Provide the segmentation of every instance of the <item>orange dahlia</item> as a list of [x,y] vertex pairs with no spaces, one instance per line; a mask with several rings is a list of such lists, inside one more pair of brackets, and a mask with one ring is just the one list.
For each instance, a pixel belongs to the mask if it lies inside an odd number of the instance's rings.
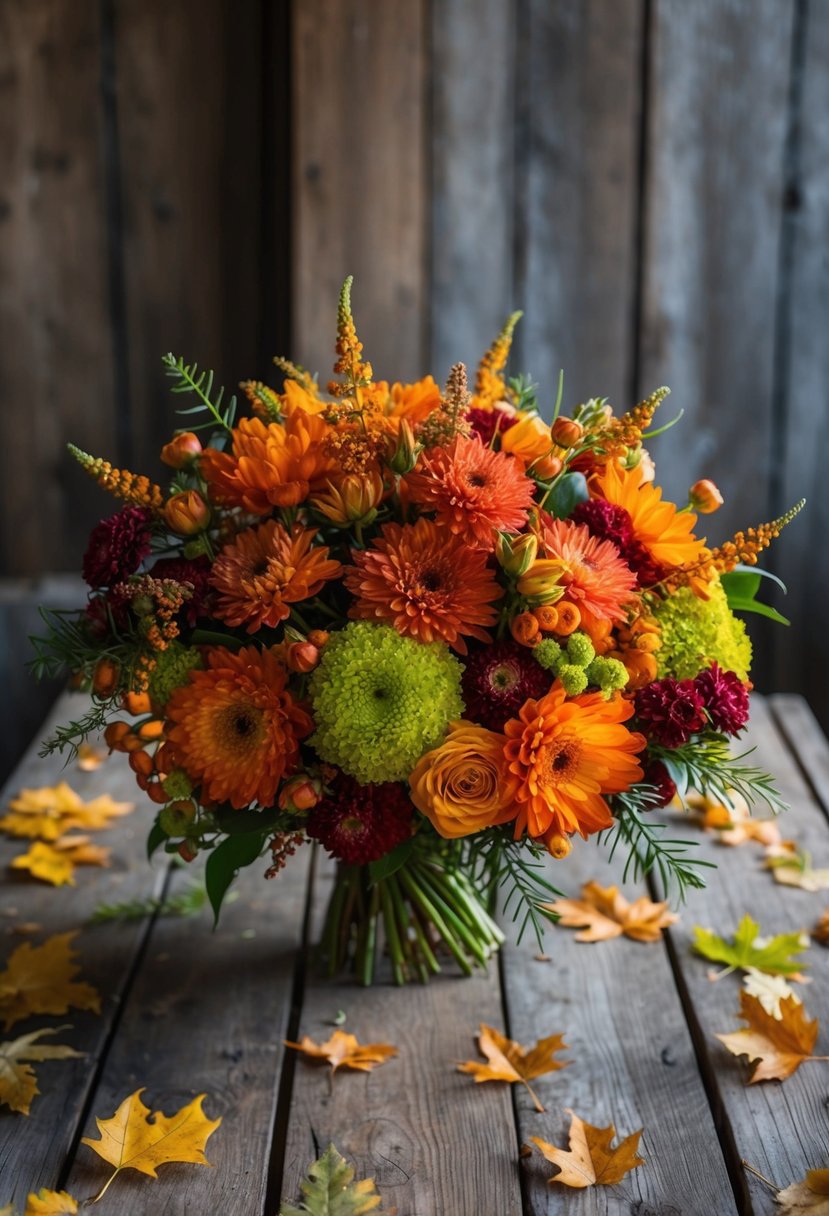
[[504,454],[487,448],[477,436],[469,437],[458,435],[449,446],[430,449],[420,460],[416,469],[406,479],[411,500],[426,511],[435,511],[439,523],[445,524],[450,531],[487,550],[494,549],[498,531],[517,532],[525,525],[535,483],[523,473],[521,465]]
[[258,417],[244,418],[233,431],[232,454],[207,447],[199,459],[200,472],[206,481],[213,501],[230,507],[240,507],[255,515],[269,514],[274,507],[295,506],[306,498],[312,485],[321,484],[336,466],[325,445],[331,430],[322,418],[295,408],[283,423],[266,423]]
[[483,627],[494,624],[498,616],[491,604],[503,594],[494,574],[487,566],[487,555],[482,549],[470,549],[464,540],[431,520],[422,517],[413,525],[385,524],[379,537],[367,551],[352,551],[354,566],[346,569],[345,584],[357,598],[349,613],[352,618],[391,623],[400,634],[426,643],[444,641],[461,654],[468,652],[463,635],[488,643],[489,638]]
[[276,521],[272,520],[242,532],[220,552],[214,563],[210,576],[211,585],[220,593],[214,614],[232,626],[245,625],[249,634],[264,626],[273,627],[290,615],[290,604],[300,602],[317,594],[328,580],[338,578],[342,572],[341,563],[329,558],[326,546],[311,547],[316,530],[298,528],[291,533]]
[[622,792],[643,777],[636,755],[647,743],[642,735],[630,732],[623,724],[634,712],[632,704],[618,696],[606,701],[602,693],[588,693],[569,699],[558,681],[550,692],[538,700],[527,700],[517,718],[507,722],[503,730],[507,738],[504,752],[514,787],[512,793],[520,807],[515,826],[516,840],[525,829],[534,839],[552,833],[563,836],[578,832],[584,837],[610,826],[613,820],[603,795]]
[[593,535],[586,525],[545,516],[541,518],[540,543],[549,559],[556,559],[564,568],[557,582],[566,587],[564,599],[587,611],[598,619],[625,620],[625,605],[632,597],[637,584],[636,577],[614,544]]
[[644,546],[659,565],[667,567],[698,563],[705,555],[704,544],[692,534],[698,517],[691,512],[679,512],[674,503],[662,501],[662,491],[651,482],[642,480],[640,469],[625,470],[615,461],[609,461],[601,475],[591,481],[591,491],[594,495],[626,510],[630,517],[635,540]]
[[221,647],[207,651],[208,670],[191,670],[188,684],[175,690],[164,711],[171,725],[166,734],[173,761],[201,786],[201,799],[229,803],[237,810],[255,801],[265,807],[273,805],[281,778],[295,766],[298,754],[298,740],[311,733],[314,721],[286,690],[287,672],[272,652],[244,646],[236,655]]

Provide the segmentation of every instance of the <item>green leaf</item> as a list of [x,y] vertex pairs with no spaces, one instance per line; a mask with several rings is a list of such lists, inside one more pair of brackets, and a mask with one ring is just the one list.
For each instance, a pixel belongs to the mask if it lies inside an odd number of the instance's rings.
[[344,1159],[331,1143],[323,1156],[309,1166],[307,1179],[300,1184],[303,1198],[298,1206],[282,1203],[279,1216],[362,1216],[367,1213],[380,1210],[381,1199],[371,1178],[354,1183],[355,1171]]
[[733,571],[721,574],[721,584],[726,592],[727,602],[732,611],[752,612],[788,626],[790,622],[775,609],[755,599],[763,577],[770,577],[786,591],[785,584],[768,572],[744,566],[738,566]]
[[728,603],[732,611],[753,613],[770,619],[778,623],[789,626],[791,622],[776,610],[770,606],[755,600],[747,600],[740,598],[729,598]]
[[209,900],[214,913],[214,929],[218,923],[221,906],[226,893],[239,869],[250,864],[258,858],[262,849],[263,839],[261,833],[248,833],[230,836],[224,840],[209,854],[205,869],[205,884]]
[[777,584],[786,595],[787,593],[787,588],[785,583],[775,574],[758,566],[752,567],[739,563],[734,568],[734,572],[752,574],[762,579],[763,578],[770,580]]
[[216,822],[221,831],[227,835],[237,835],[255,832],[262,834],[275,828],[278,824],[284,813],[277,809],[259,810],[243,809],[237,810],[226,804],[218,809],[215,813]]
[[779,934],[767,939],[761,939],[762,944],[756,944],[760,931],[760,925],[747,915],[742,918],[734,937],[730,942],[707,929],[695,926],[693,948],[703,956],[713,961],[725,963],[729,968],[743,970],[752,967],[771,975],[793,975],[799,972],[805,964],[794,961],[794,957],[808,947],[808,940],[800,933]]
[[587,482],[583,474],[576,472],[564,473],[554,484],[546,499],[546,507],[554,517],[562,519],[568,518],[579,503],[586,501],[589,497]]
[[151,860],[153,855],[159,847],[163,845],[167,838],[167,834],[161,828],[159,822],[159,817],[158,815],[148,835],[146,844],[147,856],[148,860]]
[[373,885],[397,872],[410,858],[414,845],[414,837],[410,837],[384,856],[369,864],[369,881]]

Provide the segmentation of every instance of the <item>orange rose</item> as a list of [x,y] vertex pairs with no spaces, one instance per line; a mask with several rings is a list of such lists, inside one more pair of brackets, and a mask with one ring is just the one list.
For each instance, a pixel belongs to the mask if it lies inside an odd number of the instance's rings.
[[554,477],[562,467],[562,460],[554,450],[554,445],[549,425],[536,414],[524,414],[517,423],[504,432],[501,438],[501,450],[510,454],[519,459],[527,470],[540,477],[547,478]]
[[440,746],[422,756],[409,778],[412,802],[431,822],[437,832],[444,838],[459,838],[514,819],[517,811],[511,796],[504,755],[504,736],[467,721],[451,722],[449,733]]

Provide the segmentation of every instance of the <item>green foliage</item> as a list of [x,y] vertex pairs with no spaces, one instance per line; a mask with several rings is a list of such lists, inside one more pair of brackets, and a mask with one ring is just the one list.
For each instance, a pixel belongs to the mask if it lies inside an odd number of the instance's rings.
[[225,896],[239,869],[251,864],[258,858],[263,850],[264,842],[262,834],[254,831],[242,834],[228,836],[213,849],[208,856],[205,868],[205,880],[207,895],[214,913],[214,928],[218,923],[221,907]]
[[366,1213],[380,1211],[381,1198],[378,1194],[373,1180],[367,1179],[355,1182],[355,1171],[330,1143],[324,1154],[309,1166],[307,1178],[299,1185],[303,1196],[298,1207],[284,1202],[280,1208],[279,1216],[362,1216]]
[[560,475],[553,483],[544,498],[544,505],[547,511],[555,517],[561,519],[567,519],[579,503],[587,501],[589,494],[586,480],[583,474],[579,472],[567,472]]
[[735,756],[731,755],[729,742],[724,736],[715,735],[709,738],[699,739],[670,750],[651,743],[649,751],[652,757],[662,761],[676,785],[681,799],[689,789],[693,789],[716,801],[731,807],[730,792],[735,791],[750,805],[763,802],[775,815],[786,809],[786,805],[773,783],[773,779],[762,770],[742,763],[746,756],[752,754],[754,748]]
[[553,923],[559,918],[543,905],[552,899],[563,897],[563,893],[550,883],[543,873],[547,853],[543,848],[530,839],[516,841],[500,829],[491,829],[474,837],[466,838],[462,845],[462,867],[468,871],[471,883],[489,892],[491,900],[500,892],[503,902],[501,909],[503,916],[512,912],[512,923],[520,922],[518,937],[519,945],[529,925],[541,950],[544,943],[544,922]]
[[212,429],[217,425],[222,429],[229,432],[234,424],[236,409],[236,397],[232,396],[225,406],[224,401],[224,388],[220,387],[214,396],[212,370],[199,370],[197,363],[187,365],[181,357],[176,358],[171,352],[164,356],[162,361],[167,375],[173,382],[170,390],[175,394],[192,394],[198,398],[198,404],[176,411],[183,415],[209,414],[208,420],[200,424],[191,425],[189,429],[195,431]]
[[74,759],[78,754],[81,745],[89,735],[100,733],[106,725],[110,713],[117,711],[117,701],[111,700],[107,702],[94,703],[90,709],[79,719],[57,726],[53,735],[43,743],[38,754],[44,758],[56,752],[62,754],[68,750],[67,762]]
[[508,380],[508,386],[511,392],[513,403],[517,410],[524,412],[537,412],[538,408],[537,397],[538,385],[534,383],[528,375],[522,374]]
[[89,919],[89,923],[131,922],[154,916],[188,917],[196,914],[204,907],[207,896],[204,887],[199,883],[194,883],[179,893],[160,899],[153,897],[148,897],[114,903],[102,903],[96,906]]
[[801,933],[779,934],[763,941],[761,945],[756,944],[761,926],[746,914],[740,922],[733,940],[729,941],[698,925],[694,929],[693,948],[705,958],[726,964],[729,970],[754,968],[768,974],[790,976],[797,974],[805,965],[794,960],[808,945],[808,939]]
[[715,868],[713,863],[686,855],[698,845],[693,841],[665,837],[666,824],[652,822],[648,814],[653,810],[655,792],[653,787],[642,784],[612,798],[615,825],[600,837],[609,840],[611,860],[620,844],[625,845],[629,851],[623,873],[623,881],[637,881],[653,872],[657,873],[665,893],[670,896],[674,891],[680,900],[684,900],[688,889],[699,889],[705,886],[704,876],[698,872],[703,868]]
[[729,608],[733,611],[749,612],[761,615],[778,623],[789,625],[790,621],[772,607],[756,600],[764,576],[770,578],[786,591],[785,585],[777,578],[768,572],[745,566],[739,565],[731,572],[722,574],[719,579],[725,591]]

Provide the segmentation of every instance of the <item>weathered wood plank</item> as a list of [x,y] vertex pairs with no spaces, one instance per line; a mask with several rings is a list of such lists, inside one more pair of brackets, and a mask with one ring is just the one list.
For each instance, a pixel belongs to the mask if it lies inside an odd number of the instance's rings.
[[[317,1040],[329,1038],[338,1009],[347,1013],[345,1028],[364,1042],[385,1041],[398,1047],[400,1055],[370,1073],[337,1075],[331,1083],[326,1070],[297,1060],[292,1092],[282,1186],[283,1199],[295,1200],[308,1165],[332,1141],[362,1177],[373,1176],[388,1208],[418,1216],[470,1216],[497,1211],[499,1216],[519,1216],[521,1205],[517,1167],[517,1143],[510,1095],[506,1087],[477,1086],[454,1068],[460,1060],[476,1058],[475,1038],[480,1020],[501,1027],[503,1018],[497,965],[487,975],[459,978],[448,971],[425,986],[391,987],[385,974],[378,986],[367,990],[347,981],[330,981],[310,975],[306,984],[299,1032]],[[324,878],[315,887],[315,904],[323,907],[329,882]]]
[[[44,1026],[72,1025],[59,1039],[86,1053],[85,1058],[37,1065],[41,1092],[34,1100],[29,1118],[4,1110],[0,1123],[0,1172],[3,1203],[13,1199],[21,1210],[29,1190],[57,1185],[99,1064],[146,936],[147,923],[85,925],[97,905],[159,894],[166,867],[161,863],[152,868],[147,864],[144,843],[154,809],[141,795],[123,757],[110,759],[95,772],[82,773],[74,765],[64,770],[61,757],[38,758],[40,739],[48,736],[54,726],[82,713],[89,703],[80,693],[63,695],[4,790],[0,804],[5,812],[9,799],[24,787],[50,785],[65,779],[85,800],[108,792],[114,799],[138,802],[134,812],[116,821],[113,828],[95,834],[96,843],[113,847],[111,869],[79,868],[76,887],[51,888],[7,866],[14,857],[27,851],[29,841],[0,838],[0,867],[3,872],[0,931],[0,966],[24,939],[39,944],[51,934],[81,930],[76,942],[82,966],[81,978],[93,984],[101,994],[101,1015],[71,1010],[64,1017],[38,1017],[19,1022],[5,1039]],[[16,927],[31,922],[40,928],[22,937]]]
[[426,0],[395,6],[379,0],[304,0],[293,4],[294,135],[293,208],[295,227],[293,278],[294,357],[328,381],[333,358],[337,295],[347,273],[355,276],[353,303],[358,332],[378,378],[412,380],[425,374],[427,331],[426,112]]
[[[516,63],[514,0],[446,0],[432,6],[431,54],[432,100],[430,123],[431,149],[431,266],[431,368],[442,383],[453,363],[464,360],[471,372],[517,303],[513,289],[513,239],[515,139],[514,106]],[[497,71],[481,70],[484,64],[498,63]]]
[[0,7],[0,242],[0,399],[3,403],[3,429],[0,447],[0,565],[7,574],[32,574],[78,567],[89,527],[101,516],[100,494],[65,454],[66,441],[116,454],[113,366],[109,317],[105,173],[100,153],[102,132],[99,74],[101,5],[95,0],[27,2],[23,0],[4,0]]
[[[676,958],[698,1028],[698,1046],[707,1062],[709,1081],[738,1154],[781,1187],[802,1178],[806,1169],[822,1165],[826,1160],[825,1110],[826,1088],[825,1064],[805,1065],[784,1083],[771,1082],[746,1085],[748,1070],[744,1062],[729,1054],[713,1035],[738,1029],[739,983],[733,975],[713,984],[707,977],[710,965],[691,952],[692,927],[697,923],[729,937],[744,914],[752,914],[766,934],[809,930],[826,902],[824,893],[812,894],[778,885],[763,867],[760,849],[750,845],[731,849],[705,839],[700,851],[723,868],[704,892],[690,895],[681,923],[670,931]],[[791,808],[780,822],[782,831],[811,853],[815,866],[829,864],[829,843],[824,815],[814,801],[789,750],[776,729],[767,705],[755,698],[746,745],[757,748],[751,761],[771,771]],[[826,1009],[829,996],[829,953],[816,948],[807,952],[808,973],[813,981],[799,992],[811,1017]],[[777,1209],[772,1192],[746,1173],[744,1185],[744,1209],[756,1216],[771,1216]],[[824,1028],[818,1042],[817,1052],[827,1053]]]
[[520,8],[524,18],[519,26],[517,63],[518,87],[516,211],[517,236],[516,303],[527,313],[517,333],[515,367],[529,371],[542,388],[541,408],[550,411],[560,368],[565,371],[565,408],[599,394],[626,405],[631,391],[637,256],[637,225],[641,66],[644,4],[635,0],[620,5],[613,0],[531,1]]
[[768,699],[776,724],[798,761],[814,794],[825,812],[829,816],[829,744],[808,704],[804,698],[796,695],[778,694]]
[[[510,1034],[526,1045],[547,1034],[564,1033],[571,1066],[532,1083],[547,1113],[537,1114],[528,1094],[517,1086],[513,1092],[522,1144],[533,1135],[567,1148],[570,1109],[595,1127],[614,1123],[620,1137],[644,1127],[640,1151],[646,1162],[617,1186],[576,1191],[547,1183],[556,1169],[535,1150],[521,1163],[526,1214],[534,1216],[627,1216],[631,1213],[736,1213],[737,1208],[665,945],[637,943],[625,937],[602,943],[578,943],[573,929],[549,928],[544,939],[549,962],[537,961],[535,939],[504,948],[503,975]],[[565,863],[548,863],[546,877],[577,899],[583,882],[594,879],[604,886],[619,885],[630,900],[648,894],[644,885],[621,884],[622,857],[608,862],[607,851],[593,842],[577,843]]]

